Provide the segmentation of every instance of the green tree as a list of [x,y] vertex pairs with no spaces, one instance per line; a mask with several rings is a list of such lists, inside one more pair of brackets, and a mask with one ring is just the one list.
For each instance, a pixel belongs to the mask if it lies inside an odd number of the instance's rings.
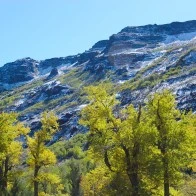
[[3,192],[7,191],[7,187],[8,185],[9,179],[8,179],[10,171],[12,171],[16,165],[17,166],[20,162],[20,156],[22,153],[22,143],[18,140],[20,136],[25,135],[29,132],[29,128],[26,128],[22,123],[18,122],[17,117],[19,116],[15,113],[4,113],[4,112],[0,114],[0,191]]
[[147,196],[148,192],[147,182],[145,174],[147,174],[146,169],[146,165],[151,156],[150,154],[153,149],[153,145],[156,139],[155,135],[156,131],[144,109],[140,105],[137,111],[132,105],[122,110],[119,110],[115,96],[109,95],[110,85],[101,84],[101,85],[94,87],[89,87],[86,89],[89,96],[90,104],[82,110],[82,118],[80,123],[90,128],[89,137],[91,155],[98,161],[102,160],[111,172],[125,174],[128,179],[131,186],[131,195],[136,196],[143,194]]
[[42,173],[40,169],[45,166],[45,167],[48,166],[52,165],[56,163],[56,157],[54,153],[50,150],[48,148],[46,145],[46,142],[50,141],[55,133],[57,132],[58,128],[57,117],[51,112],[44,112],[41,119],[42,127],[39,131],[36,132],[32,138],[31,137],[27,137],[27,142],[29,153],[28,163],[30,166],[34,171],[33,181],[34,185],[34,196],[38,196],[39,192],[39,183],[43,181],[49,181],[49,180],[54,183],[55,179],[60,180],[55,176],[57,175],[53,176],[53,180],[51,174]]
[[83,191],[83,195],[86,196],[104,196],[108,195],[109,192],[108,187],[110,183],[111,179],[111,173],[108,173],[107,168],[106,169],[104,165],[101,166],[96,168],[82,177],[81,183],[81,187]]
[[[131,105],[124,108],[123,110],[119,109],[118,103],[113,95],[110,95],[110,90],[107,85],[103,84],[93,87],[89,87],[86,89],[89,96],[90,104],[82,110],[82,117],[80,122],[89,128],[89,138],[90,148],[89,153],[98,165],[102,162],[106,165],[110,172],[116,173],[111,176],[111,186],[117,182],[114,176],[124,177],[124,189],[126,189],[127,178],[131,186],[131,193],[127,194],[135,196],[140,195],[161,195],[168,196],[172,194],[177,194],[175,188],[182,179],[182,170],[187,167],[192,159],[195,149],[195,142],[194,142],[196,122],[195,114],[181,112],[176,108],[175,99],[171,93],[167,91],[160,93],[156,93],[150,97],[146,105],[142,107],[140,106],[136,109]],[[84,182],[82,187],[87,187]]]
[[149,100],[147,104],[148,112],[157,130],[157,141],[156,145],[160,152],[156,158],[159,159],[160,165],[158,172],[156,174],[163,181],[164,187],[164,196],[168,196],[171,195],[171,187],[177,185],[182,178],[182,169],[189,165],[196,147],[195,145],[196,121],[195,115],[190,112],[186,114],[179,111],[176,107],[175,97],[168,91],[166,90],[163,92],[154,94]]
[[62,192],[72,196],[78,196],[82,195],[81,190],[80,184],[82,175],[83,175],[93,168],[94,168],[94,165],[92,164],[90,159],[86,156],[87,144],[87,136],[88,135],[79,133],[68,140],[65,140],[57,142],[50,146],[51,150],[54,152],[57,157],[61,162],[61,164],[55,167],[58,171],[60,178],[62,179],[61,182],[63,185],[64,189]]

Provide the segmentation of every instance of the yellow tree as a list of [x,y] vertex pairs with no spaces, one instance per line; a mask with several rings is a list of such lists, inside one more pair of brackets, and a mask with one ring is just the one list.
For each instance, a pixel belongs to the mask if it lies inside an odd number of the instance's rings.
[[[159,156],[156,156],[156,159],[159,160],[159,169],[155,175],[159,176],[159,179],[163,181],[164,196],[168,196],[171,195],[171,186],[175,187],[182,178],[182,174],[181,170],[186,167],[187,167],[191,160],[196,147],[195,143],[196,129],[196,116],[190,112],[186,114],[179,111],[176,107],[175,97],[168,91],[166,90],[162,92],[154,94],[149,100],[147,104],[148,109],[148,113],[152,120],[152,121],[156,128],[157,132],[157,141],[156,145],[159,152]],[[155,168],[158,167],[156,164]]]
[[108,192],[109,194],[108,186],[111,180],[111,174],[107,172],[107,167],[106,169],[104,165],[101,165],[93,170],[89,173],[88,173],[84,176],[83,176],[80,184],[83,191],[83,195],[86,196],[105,196],[109,195]]
[[145,165],[150,158],[150,154],[153,148],[153,145],[155,141],[155,129],[147,115],[145,109],[140,106],[137,110],[131,105],[124,109],[119,111],[117,106],[117,102],[114,96],[109,95],[110,86],[102,84],[97,86],[87,88],[87,92],[89,96],[90,104],[82,110],[81,124],[89,127],[89,134],[90,150],[94,156],[94,159],[102,160],[108,168],[110,172],[119,173],[123,176],[126,174],[125,182],[129,181],[131,189],[130,195],[137,196],[145,192],[147,182],[144,182],[147,167]]
[[[109,91],[105,85],[102,84],[94,87],[88,87],[87,90],[89,96],[90,104],[82,110],[82,117],[80,122],[89,128],[89,135],[90,151],[97,163],[102,160],[111,172],[118,174],[125,174],[129,180],[131,189],[129,195],[135,196],[142,195],[158,195],[163,191],[165,196],[169,196],[174,190],[170,187],[175,187],[182,178],[182,174],[181,170],[188,165],[195,150],[194,140],[196,119],[194,114],[190,113],[186,114],[181,112],[176,108],[175,99],[172,94],[167,91],[154,94],[149,100],[146,106],[143,107],[139,106],[137,110],[131,105],[120,111],[114,96],[109,95]],[[127,182],[126,177],[122,181]]]
[[[49,166],[56,163],[56,157],[54,153],[50,150],[48,148],[46,145],[46,142],[50,141],[55,133],[56,133],[58,129],[57,116],[53,115],[55,114],[51,112],[44,112],[42,115],[41,120],[42,126],[40,130],[36,132],[32,138],[31,137],[27,137],[27,142],[29,153],[28,163],[30,166],[34,171],[33,181],[34,185],[34,196],[38,196],[39,192],[39,182],[46,177],[46,174],[42,173],[40,169],[45,166]],[[56,176],[53,177],[56,178]],[[51,179],[51,174],[50,177]]]
[[22,123],[18,122],[17,117],[19,116],[15,113],[1,113],[0,116],[0,191],[4,192],[7,190],[8,182],[9,182],[8,175],[13,168],[20,163],[20,156],[22,153],[22,143],[18,140],[20,136],[25,135],[29,132],[29,128],[26,128]]

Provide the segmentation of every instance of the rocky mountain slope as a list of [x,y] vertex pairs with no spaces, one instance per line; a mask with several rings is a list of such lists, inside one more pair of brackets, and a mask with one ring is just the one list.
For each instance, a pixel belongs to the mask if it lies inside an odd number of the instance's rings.
[[113,35],[107,40],[103,40],[98,42],[90,49],[81,54],[65,57],[55,58],[39,61],[29,58],[24,58],[0,67],[0,110],[7,111],[15,111],[19,112],[21,121],[26,121],[31,127],[34,132],[40,125],[39,119],[40,113],[44,110],[55,110],[59,117],[59,122],[61,126],[61,130],[56,139],[63,137],[70,137],[74,134],[80,131],[86,131],[78,124],[79,112],[87,103],[85,95],[83,91],[83,87],[97,82],[106,80],[112,81],[115,85],[116,96],[120,99],[123,105],[131,103],[136,105],[140,102],[143,102],[149,94],[166,88],[170,89],[176,94],[178,107],[183,110],[192,110],[196,113],[196,21],[178,22],[162,25],[150,25],[135,27],[126,27],[118,33]]

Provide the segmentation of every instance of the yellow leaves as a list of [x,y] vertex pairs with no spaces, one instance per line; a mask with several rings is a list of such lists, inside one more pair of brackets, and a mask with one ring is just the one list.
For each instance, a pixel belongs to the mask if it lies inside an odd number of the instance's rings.
[[173,188],[172,187],[170,191],[172,192],[170,192],[171,196],[183,196],[183,195],[180,191],[176,190]]
[[112,98],[110,97],[108,97],[109,92],[111,92],[112,86],[112,84],[110,83],[102,83],[96,86],[91,86],[87,87],[84,89],[87,94],[88,94],[88,98],[89,100],[94,102],[98,101],[102,101],[107,99],[108,100]]
[[[87,92],[89,96],[88,97],[91,102],[89,105],[82,110],[82,115],[83,117],[80,122],[81,124],[89,126],[90,125],[100,124],[96,126],[101,126],[100,123],[104,124],[105,116],[107,116],[110,118],[114,117],[113,116],[112,111],[113,107],[117,104],[117,102],[114,96],[108,96],[108,92],[109,90],[108,86],[111,86],[108,84],[101,84],[93,88],[92,86],[86,88],[86,92]],[[89,121],[90,119],[90,123]]]
[[30,150],[35,152],[36,150],[36,140],[33,138],[29,136],[25,137],[27,138],[27,144],[30,149]]
[[106,168],[104,166],[102,167],[98,167],[90,172],[91,173],[88,173],[84,176],[82,177],[81,186],[83,190],[84,196],[101,196],[101,195],[105,196],[107,192],[107,186],[110,182],[111,177],[109,173],[108,173]]
[[[34,170],[32,174],[30,169],[29,172],[32,176],[31,181],[37,184],[37,182],[42,183],[46,183],[50,185],[54,191],[56,195],[62,195],[61,193],[62,187],[60,179],[58,176],[50,173],[44,172],[43,168],[47,168],[51,165],[56,164],[56,157],[54,153],[47,148],[46,143],[52,138],[54,134],[58,129],[57,117],[51,112],[45,112],[42,116],[41,123],[42,121],[42,128],[31,137],[27,136],[30,130],[30,129],[23,124],[17,121],[17,114],[13,113],[1,113],[0,116],[0,171],[2,171],[1,175],[4,176],[7,181],[6,183],[12,182],[12,185],[8,187],[11,189],[13,185],[13,181],[11,182],[10,177],[13,180],[13,175],[19,175],[20,171],[16,170],[10,171],[14,166],[20,164],[20,158],[22,154],[22,143],[19,141],[24,138],[20,136],[26,136],[27,140],[28,150],[27,148],[28,156],[27,162]],[[41,192],[40,195],[48,195],[45,193]]]
[[0,132],[3,133],[7,133],[7,134],[12,131],[13,131],[14,127],[14,126],[17,122],[17,114],[15,113],[4,113],[4,112],[0,114]]
[[51,195],[46,193],[42,191],[43,192],[39,192],[39,196],[51,196]]
[[149,99],[147,104],[148,108],[149,115],[150,114],[150,112],[153,117],[157,116],[153,114],[157,114],[157,112],[163,117],[163,121],[174,117],[177,118],[179,117],[180,113],[176,108],[176,105],[175,98],[171,92],[167,90],[165,90],[162,92],[153,94]]
[[[152,190],[152,196],[163,196],[164,194],[163,187],[157,187],[156,189]],[[170,188],[170,195],[173,196],[184,196],[180,191],[173,189],[175,188]]]
[[33,138],[27,136],[27,144],[29,148],[29,159],[28,161],[30,165],[34,165],[37,164],[40,166],[44,166],[56,163],[56,158],[53,152],[48,149],[45,145],[45,144],[53,135],[57,130],[58,128],[57,117],[51,112],[44,112],[42,115],[41,123],[42,121],[42,126],[41,130],[40,130],[35,133]]
[[51,168],[46,169],[45,171],[45,169],[37,176],[35,180],[44,187],[45,187],[45,192],[40,192],[39,195],[49,195],[51,194],[46,194],[49,192],[51,193],[51,190],[53,190],[51,195],[54,195],[60,196],[63,195],[61,196],[65,195],[61,193],[64,188],[62,184],[61,185],[61,180],[59,176],[58,175],[53,173],[49,173],[49,172]]
[[[181,115],[179,110],[176,107],[175,97],[168,90],[158,93],[156,93],[150,97],[146,106],[135,108],[132,104],[120,111],[114,96],[110,96],[109,90],[103,84],[96,86],[87,88],[87,92],[89,96],[90,104],[81,111],[82,118],[80,122],[89,128],[90,155],[97,164],[104,163],[108,166],[108,170],[112,168],[112,170],[121,174],[129,175],[132,172],[128,164],[137,163],[138,171],[138,176],[142,175],[140,182],[145,187],[141,187],[145,190],[149,190],[154,187],[159,186],[160,181],[162,181],[164,177],[163,159],[167,159],[169,176],[171,181],[175,186],[181,177],[180,169],[187,165],[188,162],[193,155],[195,150],[196,118],[194,114],[185,114]],[[89,187],[91,182],[88,182],[88,187],[85,183],[84,189],[88,189],[85,195],[97,194],[102,187],[95,186]],[[87,182],[90,175],[93,179],[92,173],[84,178]],[[95,175],[99,178],[99,176],[95,171]],[[152,187],[150,183],[154,183]]]
[[16,128],[17,133],[18,131],[18,136],[22,135],[26,135],[30,132],[30,128],[29,127],[25,127],[23,123],[18,123],[15,128]]
[[38,160],[38,164],[41,165],[47,166],[48,165],[55,164],[56,162],[56,158],[55,154],[51,151],[49,149],[45,148],[44,150],[43,148],[42,154],[41,152]]
[[[58,194],[49,194],[42,191],[43,192],[39,192],[39,196],[55,196],[53,195],[58,196],[71,196],[68,194],[63,194],[59,192],[56,193]],[[57,189],[57,191],[58,191],[58,190]]]
[[44,112],[41,117],[42,129],[42,131],[47,132],[45,133],[50,135],[53,134],[57,131],[59,126],[57,121],[58,119],[56,115],[52,112]]
[[21,153],[22,155],[22,146],[20,142],[14,141],[10,144],[10,145],[8,149],[7,155],[9,158],[11,162],[11,163],[15,164],[19,164],[20,160],[20,158],[19,160]]
[[18,164],[22,149],[21,143],[18,141],[15,140],[19,138],[18,137],[28,133],[29,129],[24,126],[25,125],[17,121],[17,119],[18,115],[15,113],[4,113],[4,112],[0,114],[0,157],[0,161],[2,161],[7,157],[9,157],[9,163],[10,165],[14,164]]
[[[28,159],[27,162],[30,166],[30,167],[34,169],[34,173],[33,180],[34,184],[39,183],[45,184],[43,186],[47,187],[48,184],[52,185],[53,184],[58,185],[60,182],[60,178],[56,175],[49,173],[44,172],[42,169],[43,167],[47,167],[56,163],[56,157],[54,153],[46,146],[46,142],[47,142],[51,139],[58,129],[57,116],[53,115],[55,114],[51,112],[43,112],[41,120],[42,126],[40,130],[36,132],[32,138],[31,137],[27,137],[27,142],[29,153]],[[42,192],[38,195],[49,195],[47,194]],[[38,189],[34,190],[34,192],[38,191]]]
[[15,113],[1,113],[0,116],[0,136],[1,134],[0,143],[0,147],[5,148],[9,147],[10,143],[18,137],[22,135],[24,135],[28,133],[29,129],[24,126],[24,124],[17,121],[17,114]]
[[37,140],[33,138],[29,137],[27,137],[27,142],[29,149],[29,157],[28,161],[29,165],[34,166],[36,164],[38,164],[40,166],[46,166],[51,164],[55,164],[56,162],[56,157],[54,153],[45,146],[44,141],[41,141],[43,142],[39,144]]
[[113,170],[114,168],[116,172],[117,172],[121,171],[122,173],[124,169],[125,171],[125,165],[124,156],[125,158],[124,151],[123,152],[122,148],[119,147],[115,147],[109,151],[108,154],[108,158],[110,162],[111,163],[112,163]]
[[6,153],[2,152],[0,154],[0,162],[5,159]]
[[58,175],[49,173],[44,173],[40,174],[37,178],[37,181],[40,182],[45,182],[49,184],[60,184],[61,182],[61,180]]
[[[21,156],[22,154],[22,142],[19,141],[20,137],[28,133],[29,129],[25,127],[23,123],[18,122],[17,117],[19,116],[15,113],[6,113],[2,112],[4,113],[0,113],[0,166],[1,176],[4,176],[5,183],[9,184],[8,185],[8,189],[10,188],[12,183],[10,183],[11,181],[10,179],[15,175],[19,173],[20,172],[16,172],[14,167],[18,165],[19,165]],[[1,185],[2,183],[2,179],[0,179],[1,181]]]

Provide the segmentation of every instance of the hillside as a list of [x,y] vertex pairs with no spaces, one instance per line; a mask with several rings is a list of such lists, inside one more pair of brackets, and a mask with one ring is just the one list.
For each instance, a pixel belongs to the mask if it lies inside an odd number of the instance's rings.
[[173,91],[176,96],[179,109],[196,111],[196,21],[189,21],[185,22],[175,22],[170,24],[160,25],[150,25],[135,27],[127,27],[123,29],[118,33],[113,35],[107,40],[102,40],[98,42],[90,49],[81,54],[65,57],[53,58],[39,61],[29,58],[20,59],[6,64],[0,68],[0,111],[15,111],[20,113],[20,120],[28,123],[34,131],[40,127],[40,122],[39,120],[41,112],[45,110],[55,110],[59,118],[59,122],[61,126],[61,131],[57,134],[56,140],[62,137],[69,138],[76,133],[86,131],[81,125],[78,125],[78,115],[80,110],[88,103],[83,92],[83,87],[102,81],[111,81],[114,85],[114,90],[118,99],[120,99],[123,105],[132,103],[136,106],[139,102],[143,103],[148,94],[167,88]]

